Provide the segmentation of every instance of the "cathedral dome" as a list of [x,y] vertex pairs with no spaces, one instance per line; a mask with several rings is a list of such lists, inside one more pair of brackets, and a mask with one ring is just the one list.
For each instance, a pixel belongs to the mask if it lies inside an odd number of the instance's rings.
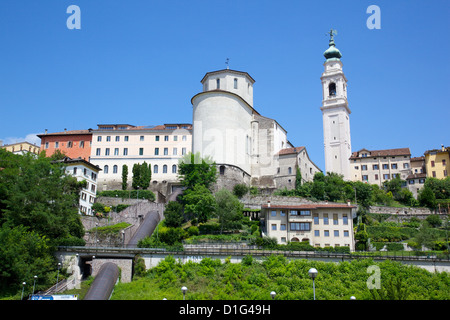
[[329,43],[329,47],[323,54],[326,59],[329,60],[334,58],[335,59],[339,59],[343,56],[342,55],[339,50],[335,46],[334,40],[331,39]]

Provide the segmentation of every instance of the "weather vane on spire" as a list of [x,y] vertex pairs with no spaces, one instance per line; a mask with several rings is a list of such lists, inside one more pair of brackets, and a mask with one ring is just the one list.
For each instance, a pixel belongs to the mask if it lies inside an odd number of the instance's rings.
[[225,61],[226,67],[228,70],[229,68],[229,60],[231,59],[227,58],[226,59],[226,63]]
[[330,29],[329,33],[328,31],[327,34],[328,35],[330,36],[330,41],[334,41],[334,38],[333,38],[336,34],[337,36],[337,30],[333,29]]

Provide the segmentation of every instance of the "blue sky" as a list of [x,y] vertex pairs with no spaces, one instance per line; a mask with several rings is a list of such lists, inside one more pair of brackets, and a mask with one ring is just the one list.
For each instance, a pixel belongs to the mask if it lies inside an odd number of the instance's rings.
[[[200,81],[206,72],[225,68],[225,59],[230,58],[230,68],[248,72],[256,81],[254,88],[254,107],[263,115],[277,120],[288,132],[288,139],[296,146],[306,146],[311,159],[324,171],[322,115],[320,109],[322,97],[320,77],[323,71],[324,53],[328,46],[327,31],[331,28],[339,30],[335,41],[342,54],[343,68],[348,81],[352,150],[410,147],[413,156],[421,156],[425,150],[450,145],[449,122],[449,61],[450,1],[442,0],[424,1],[410,0],[372,1],[225,0],[154,1],[146,0],[40,0],[1,0],[0,6],[0,139],[7,143],[33,137],[36,133],[93,128],[102,123],[127,123],[137,125],[192,122],[191,97],[202,90]],[[81,30],[69,30],[66,25],[68,5],[77,4],[81,10]],[[368,30],[366,22],[370,15],[365,12],[372,3],[381,9],[381,29]]]

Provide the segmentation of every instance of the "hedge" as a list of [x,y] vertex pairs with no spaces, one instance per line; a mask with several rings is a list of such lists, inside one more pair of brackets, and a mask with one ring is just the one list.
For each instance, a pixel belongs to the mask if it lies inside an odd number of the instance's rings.
[[136,199],[137,197],[140,199],[146,199],[150,201],[154,201],[155,200],[155,196],[153,192],[149,190],[106,190],[108,191],[103,191],[99,193],[98,194],[99,197],[119,197],[123,199],[127,198]]

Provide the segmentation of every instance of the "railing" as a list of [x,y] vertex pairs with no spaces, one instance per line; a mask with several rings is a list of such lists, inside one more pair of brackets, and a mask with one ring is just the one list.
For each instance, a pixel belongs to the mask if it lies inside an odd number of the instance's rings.
[[158,247],[152,248],[136,248],[104,247],[59,247],[59,251],[67,252],[86,253],[94,255],[103,254],[107,255],[112,254],[124,255],[147,254],[158,254],[199,255],[227,255],[244,256],[246,255],[259,256],[282,255],[287,257],[308,258],[330,258],[343,260],[347,260],[369,258],[377,260],[384,259],[407,261],[437,261],[450,262],[450,255],[445,254],[412,255],[407,252],[396,253],[366,252],[340,253],[325,251],[299,251],[279,250],[265,249],[257,246],[235,243],[220,244],[218,243],[208,243],[200,245],[191,245],[185,244],[184,246],[163,248]]

